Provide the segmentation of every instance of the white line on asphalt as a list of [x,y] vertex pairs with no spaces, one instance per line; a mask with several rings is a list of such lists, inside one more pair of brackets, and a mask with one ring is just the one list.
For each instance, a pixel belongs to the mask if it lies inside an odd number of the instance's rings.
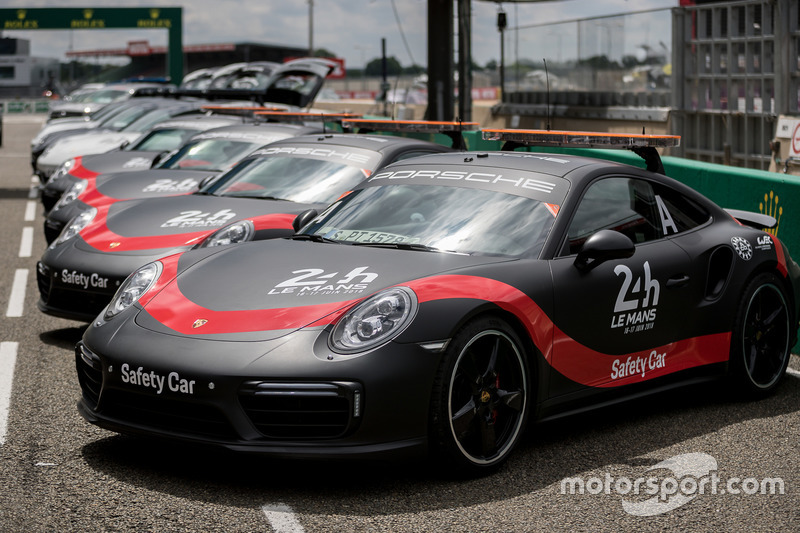
[[28,196],[29,199],[34,199],[38,197],[39,196],[39,192],[37,187],[36,186],[32,186],[29,191]]
[[24,258],[31,257],[32,253],[33,242],[34,232],[33,227],[24,227],[22,233],[19,251],[19,257]]
[[4,445],[7,428],[7,423],[10,405],[11,392],[18,345],[16,342],[0,342],[0,445]]
[[262,506],[262,510],[270,524],[271,528],[277,533],[303,533],[304,529],[295,517],[293,510],[288,505],[280,503],[268,504]]
[[792,376],[800,377],[800,371],[796,370],[792,368],[787,368],[786,372],[789,374],[794,375]]
[[27,201],[26,208],[24,217],[24,221],[29,222],[35,220],[36,208],[36,202],[32,201]]
[[24,304],[28,275],[28,269],[17,269],[14,276],[11,293],[8,304],[6,315],[8,317],[21,317],[23,313]]

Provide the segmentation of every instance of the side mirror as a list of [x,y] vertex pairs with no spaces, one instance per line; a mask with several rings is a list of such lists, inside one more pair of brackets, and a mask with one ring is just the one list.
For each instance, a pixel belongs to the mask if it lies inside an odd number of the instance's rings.
[[306,225],[314,219],[318,214],[317,210],[313,209],[309,209],[299,214],[293,221],[293,228],[295,232],[297,232]]
[[634,244],[629,237],[619,232],[611,230],[600,230],[592,235],[585,241],[574,262],[575,267],[582,271],[587,271],[592,269],[604,262],[610,260],[630,258],[636,250]]

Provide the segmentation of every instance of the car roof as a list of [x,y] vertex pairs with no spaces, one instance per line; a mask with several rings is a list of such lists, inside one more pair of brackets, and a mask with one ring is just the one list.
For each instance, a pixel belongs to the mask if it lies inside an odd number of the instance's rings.
[[585,156],[536,152],[500,151],[460,151],[455,152],[424,155],[395,162],[383,168],[382,171],[402,170],[409,167],[422,168],[453,166],[463,174],[467,164],[477,167],[490,168],[499,173],[513,171],[530,173],[535,181],[537,175],[544,177],[552,176],[555,184],[564,179],[569,189],[568,197],[582,190],[598,177],[614,175],[634,176],[659,182],[700,203],[713,212],[720,209],[716,204],[694,189],[668,176],[631,165]]
[[381,152],[391,149],[411,147],[430,148],[443,151],[450,151],[448,147],[428,141],[405,137],[375,134],[329,133],[319,133],[321,134],[303,135],[278,141],[274,144],[298,144],[302,143],[315,144],[322,142],[347,147],[366,149]]
[[[611,172],[623,170],[657,175],[633,166],[592,157],[548,153],[513,151],[474,151],[453,153],[426,155],[414,160],[414,164],[458,165],[463,167],[465,158],[472,158],[478,165],[511,170],[534,172],[562,178],[574,183],[582,180],[584,176],[593,176],[598,172],[605,170]],[[405,160],[392,165],[394,166],[405,164]]]
[[241,118],[232,116],[221,116],[217,115],[213,116],[201,115],[187,115],[159,123],[154,126],[152,130],[168,129],[172,128],[195,129],[201,129],[203,130],[217,128],[241,123]]
[[201,139],[224,138],[234,138],[237,136],[246,135],[251,138],[260,134],[263,134],[265,138],[274,138],[275,133],[284,133],[292,135],[299,135],[310,134],[320,130],[316,127],[292,124],[278,123],[260,123],[258,124],[239,124],[210,129],[199,133],[193,136],[191,140]]

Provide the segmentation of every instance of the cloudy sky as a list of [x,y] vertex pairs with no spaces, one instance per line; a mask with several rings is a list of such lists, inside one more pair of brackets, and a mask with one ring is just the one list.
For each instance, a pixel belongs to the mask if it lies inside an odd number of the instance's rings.
[[[184,44],[208,44],[230,42],[252,42],[307,47],[309,43],[309,0],[251,0],[247,2],[216,0],[93,0],[2,0],[3,8],[67,7],[183,7],[184,25]],[[427,0],[313,0],[313,48],[325,48],[344,58],[348,66],[357,67],[380,55],[381,38],[387,38],[387,55],[394,56],[404,65],[427,63]],[[518,33],[507,33],[506,61],[516,56],[567,60],[577,54],[576,23],[555,24],[560,21],[678,6],[678,0],[564,0],[539,3],[503,3],[502,8],[507,13],[509,28],[522,27]],[[581,46],[582,54],[599,50],[610,54],[633,53],[644,44],[654,49],[670,45],[670,16],[668,10],[654,13],[627,17],[624,27],[605,19],[595,21],[595,29],[584,32]],[[31,41],[31,55],[64,58],[64,53],[71,49],[76,51],[125,47],[129,40],[147,40],[152,45],[166,45],[166,30],[71,30],[51,31],[4,31],[4,37],[20,37]],[[498,4],[489,1],[472,0],[472,59],[480,65],[499,58],[499,36],[496,26]]]

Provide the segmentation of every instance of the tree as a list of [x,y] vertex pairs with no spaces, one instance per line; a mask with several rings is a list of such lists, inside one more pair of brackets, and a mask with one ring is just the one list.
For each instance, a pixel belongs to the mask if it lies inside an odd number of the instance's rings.
[[338,56],[334,53],[326,49],[322,48],[318,48],[314,50],[313,57],[332,58],[336,57]]
[[[381,58],[377,58],[368,62],[365,68],[365,74],[368,76],[382,76],[382,62]],[[403,69],[396,57],[391,56],[386,59],[387,68],[387,75],[392,76],[401,74]]]
[[402,71],[404,74],[417,75],[421,74],[426,73],[426,69],[419,65],[415,64],[411,66],[403,68]]

